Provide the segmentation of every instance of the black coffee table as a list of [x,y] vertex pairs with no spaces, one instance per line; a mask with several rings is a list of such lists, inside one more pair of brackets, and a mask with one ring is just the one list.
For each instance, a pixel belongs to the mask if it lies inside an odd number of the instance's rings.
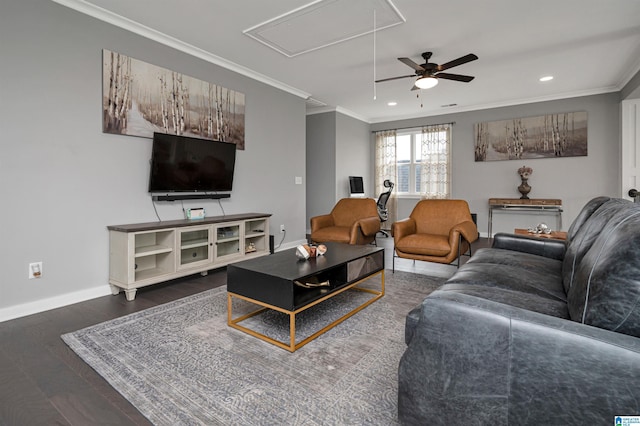
[[[293,352],[382,297],[384,293],[384,249],[372,246],[359,246],[336,243],[326,243],[328,249],[325,255],[305,260],[298,260],[293,249],[279,252],[271,255],[227,265],[228,313],[228,325],[275,345]],[[296,344],[295,339],[295,316],[299,313],[348,290],[354,290],[371,293],[373,297],[338,319]],[[243,326],[239,323],[269,309],[290,315],[289,344],[285,343]],[[232,298],[240,299],[262,307],[257,310],[233,319]],[[360,283],[376,275],[381,275],[381,290],[359,287]],[[308,284],[327,283],[328,285],[308,288]]]

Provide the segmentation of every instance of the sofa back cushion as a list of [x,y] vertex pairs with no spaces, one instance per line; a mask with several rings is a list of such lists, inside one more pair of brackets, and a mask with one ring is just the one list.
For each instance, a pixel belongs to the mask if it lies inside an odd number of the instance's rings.
[[331,213],[334,220],[334,225],[341,227],[350,227],[359,220],[370,217],[378,217],[376,202],[371,198],[345,198],[338,201],[334,207]]
[[589,219],[594,212],[600,208],[603,204],[612,198],[605,196],[600,196],[595,198],[594,198],[587,202],[571,225],[567,233],[567,241],[571,241],[576,235],[581,228],[584,223]]
[[567,241],[568,245],[565,253],[562,267],[563,285],[566,293],[568,293],[574,282],[576,269],[582,259],[602,230],[612,219],[616,214],[620,214],[620,208],[624,205],[630,204],[629,201],[621,199],[611,199],[607,197],[599,197],[590,201],[582,210],[568,231]]
[[452,228],[461,223],[467,221],[471,222],[472,218],[468,204],[465,200],[442,200],[431,199],[419,201],[414,208],[410,216],[416,223],[416,232],[420,234],[428,234],[448,236]]
[[[573,281],[567,296],[568,309],[572,320],[586,324],[634,336],[640,337],[640,204],[626,203],[617,203],[618,210],[603,226],[593,242],[576,265]],[[600,209],[593,215],[600,213]]]

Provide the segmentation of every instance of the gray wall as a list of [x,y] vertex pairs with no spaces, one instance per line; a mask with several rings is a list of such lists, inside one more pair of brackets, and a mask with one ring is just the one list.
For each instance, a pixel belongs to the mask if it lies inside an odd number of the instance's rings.
[[[265,212],[273,214],[270,231],[279,239],[278,226],[283,222],[287,228],[285,246],[305,239],[305,185],[295,185],[295,176],[305,177],[305,103],[303,99],[86,16],[49,1],[23,0],[0,2],[0,74],[0,119],[1,131],[0,179],[4,204],[0,211],[4,242],[1,249],[0,320],[108,293],[108,225],[157,221],[147,189],[151,139],[101,134],[102,49],[107,49],[246,93],[246,150],[238,153],[232,198],[221,202],[226,213]],[[183,218],[180,203],[157,203],[158,213],[163,220]],[[204,206],[209,216],[223,213],[216,201],[185,201],[185,207]],[[27,280],[28,263],[43,260],[43,278]]]
[[[452,166],[452,197],[468,200],[472,212],[478,213],[478,227],[483,236],[487,234],[488,209],[488,198],[519,198],[520,194],[517,190],[520,181],[516,170],[524,165],[534,168],[529,183],[533,188],[529,196],[533,198],[561,198],[564,206],[563,226],[565,230],[577,215],[581,207],[591,198],[598,195],[618,196],[620,183],[618,175],[620,152],[620,93],[606,94],[536,103],[415,119],[372,124],[372,131],[448,122],[455,122],[453,129]],[[588,111],[588,156],[578,157],[537,159],[518,161],[475,162],[473,148],[473,123],[572,111]],[[512,231],[514,227],[529,227],[543,221],[556,228],[553,216],[543,215],[508,215],[499,213],[494,215],[493,232]],[[415,204],[416,199],[404,199],[399,202],[398,218],[407,217]]]
[[373,164],[370,157],[370,146],[369,141],[370,135],[369,124],[340,113],[334,111],[308,115],[306,124],[307,144],[307,193],[314,195],[307,197],[307,229],[309,229],[309,221],[311,217],[328,213],[339,199],[349,197],[349,176],[363,176],[366,196],[375,198],[373,176]]
[[373,169],[373,164],[370,159],[369,152],[370,148],[369,143],[370,133],[369,124],[340,113],[336,113],[336,126],[337,130],[336,137],[336,200],[350,196],[348,176],[362,176],[364,182],[365,196],[373,198],[377,198],[377,194],[374,194]]
[[335,204],[336,172],[336,114],[332,112],[309,115],[306,119],[306,150],[307,154],[306,161],[306,190],[308,194],[313,194],[306,198],[306,230],[310,228],[309,221],[310,217],[328,213],[327,207]]

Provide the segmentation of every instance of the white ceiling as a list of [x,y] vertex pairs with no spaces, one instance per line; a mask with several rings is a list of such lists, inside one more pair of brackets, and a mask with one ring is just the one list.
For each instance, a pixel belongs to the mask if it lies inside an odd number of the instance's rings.
[[[369,122],[433,115],[615,91],[620,90],[640,68],[640,0],[454,0],[438,1],[416,0],[344,0],[332,10],[345,10],[343,14],[369,18],[373,29],[373,9],[390,1],[406,22],[375,32],[375,47],[372,33],[289,57],[248,36],[244,31],[310,4],[312,0],[186,0],[178,1],[136,0],[52,0],[61,4],[196,55],[267,83],[326,105],[313,109],[308,107],[309,112],[333,109]],[[469,83],[442,80],[434,89],[411,91],[414,79],[408,78],[374,85],[374,65],[376,79],[413,74],[412,70],[395,58],[408,57],[422,64],[420,53],[432,50],[431,62],[444,63],[469,53],[477,54],[479,60],[451,69],[446,72],[473,75],[476,79]],[[310,34],[347,32],[349,26],[339,17],[324,17],[320,28],[298,31],[295,37],[310,43]],[[544,75],[553,75],[555,79],[545,84],[537,80]],[[390,108],[387,101],[396,101],[398,105]],[[325,0],[329,6],[338,0]]]

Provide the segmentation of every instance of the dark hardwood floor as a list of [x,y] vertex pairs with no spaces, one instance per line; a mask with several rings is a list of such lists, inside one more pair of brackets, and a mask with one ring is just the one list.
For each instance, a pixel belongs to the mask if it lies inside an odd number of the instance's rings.
[[[125,399],[66,346],[60,337],[63,334],[226,284],[226,272],[223,268],[211,272],[206,276],[196,275],[140,289],[134,301],[127,302],[123,293],[116,296],[107,296],[30,316],[0,323],[0,425],[150,425],[149,421],[144,417]],[[396,259],[396,269],[430,275],[449,276],[456,270],[455,266]],[[378,239],[378,245],[386,248],[385,261],[387,268],[391,269],[393,240],[383,237]],[[488,239],[481,239],[473,245],[473,250],[488,245]]]

